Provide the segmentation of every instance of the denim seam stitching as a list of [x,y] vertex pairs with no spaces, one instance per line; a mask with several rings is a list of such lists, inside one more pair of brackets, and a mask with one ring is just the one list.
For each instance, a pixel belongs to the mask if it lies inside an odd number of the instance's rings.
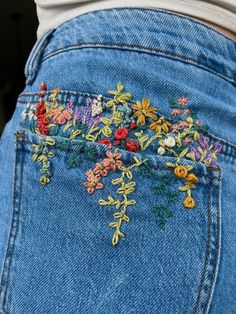
[[222,74],[196,61],[192,59],[188,58],[183,55],[179,55],[161,50],[154,49],[141,46],[122,44],[118,45],[117,44],[115,45],[111,43],[95,43],[97,42],[87,43],[86,42],[79,45],[76,45],[65,47],[61,49],[56,50],[53,52],[48,54],[43,57],[39,64],[41,64],[45,61],[61,53],[79,49],[95,48],[116,49],[131,51],[135,51],[141,53],[146,53],[151,55],[155,55],[177,60],[189,64],[193,65],[206,70],[213,74],[218,76],[232,83],[236,84],[236,82],[233,77],[229,77]]
[[[207,178],[213,180],[219,180],[219,178],[218,177],[214,177],[210,175],[206,175],[197,173],[198,175],[198,177],[202,177]],[[152,166],[153,169],[158,170],[165,171],[171,169],[167,167],[166,168],[157,166],[156,166]],[[30,141],[21,141],[17,143],[20,144],[30,145],[35,144],[34,142]],[[102,158],[104,157],[104,153],[98,153],[97,157]],[[213,170],[208,168],[208,172],[211,173],[219,170]],[[54,147],[54,150],[61,151],[60,148],[56,147]],[[29,152],[31,152],[31,150],[29,149],[26,150]],[[124,159],[128,162],[131,162],[127,159]],[[71,152],[74,150],[70,150],[67,152]],[[75,144],[70,144],[73,145],[77,145]]]
[[[4,313],[8,313],[6,308],[7,302],[7,298],[10,276],[10,269],[12,264],[12,260],[15,246],[15,242],[18,231],[19,226],[19,222],[21,202],[23,178],[24,155],[22,150],[19,152],[19,144],[17,141],[16,146],[15,171],[14,181],[13,200],[13,211],[12,215],[11,228],[10,228],[8,241],[7,250],[5,258],[2,277],[1,284],[1,289],[3,292],[3,296],[2,305]],[[16,197],[17,190],[19,195]],[[7,256],[10,259],[7,262]],[[17,188],[17,181],[19,185]]]
[[[219,219],[219,201],[217,201],[216,211],[217,219],[217,231],[213,232],[213,214],[214,216],[213,207],[213,203],[212,199],[213,193],[213,180],[210,176],[209,181],[209,186],[207,199],[208,199],[208,239],[204,261],[204,270],[203,270],[199,287],[198,292],[197,298],[193,314],[201,313],[201,309],[199,308],[201,300],[207,296],[206,300],[204,301],[203,314],[207,314],[209,310],[210,302],[211,301],[217,274],[220,255],[220,229],[221,231],[220,225],[221,221]],[[214,256],[214,260],[217,259],[217,265],[211,270],[209,266],[209,262],[210,252],[212,247],[212,243],[214,238],[214,234],[216,234],[217,250]],[[206,280],[207,276],[211,271],[213,280],[208,286],[208,291],[204,293],[204,285],[206,284]],[[219,171],[217,189],[218,194],[219,192],[219,186],[221,178],[221,171]]]
[[212,279],[210,285],[210,292],[208,293],[208,297],[207,297],[204,309],[204,314],[208,313],[211,303],[213,296],[214,291],[218,273],[219,269],[220,258],[221,246],[221,212],[220,208],[221,182],[221,169],[219,172],[218,178],[219,178],[217,182],[218,182],[217,189],[218,196],[216,210],[216,215],[217,215],[216,219],[216,223],[217,229],[215,233],[216,233],[216,244],[211,244],[211,248],[212,246],[217,249],[216,250],[215,256],[217,261],[212,271],[213,274]]

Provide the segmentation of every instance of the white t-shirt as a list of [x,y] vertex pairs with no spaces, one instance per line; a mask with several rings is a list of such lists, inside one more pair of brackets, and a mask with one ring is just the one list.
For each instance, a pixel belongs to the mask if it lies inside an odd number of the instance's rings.
[[39,21],[39,25],[37,33],[38,37],[51,28],[56,27],[70,19],[78,15],[97,10],[110,8],[129,7],[142,7],[156,9],[164,9],[196,17],[224,28],[236,34],[236,0],[159,0],[84,0],[35,0],[37,7],[37,12]]

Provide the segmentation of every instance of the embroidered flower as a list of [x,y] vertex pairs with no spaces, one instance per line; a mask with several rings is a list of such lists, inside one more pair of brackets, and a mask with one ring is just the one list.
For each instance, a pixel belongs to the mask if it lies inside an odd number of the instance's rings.
[[40,116],[38,119],[38,123],[37,126],[40,133],[44,135],[49,135],[49,131],[48,126],[49,123],[47,117],[43,115],[44,116]]
[[195,174],[191,173],[189,173],[186,178],[186,183],[190,185],[194,185],[198,183],[198,179]]
[[102,105],[102,95],[98,95],[97,99],[94,100],[92,106],[92,115],[93,117],[99,115],[103,112]]
[[107,176],[108,172],[108,170],[104,164],[102,163],[97,163],[96,162],[95,167],[93,170],[94,174],[99,174],[101,176]]
[[110,147],[112,147],[112,142],[110,140],[106,139],[101,139],[97,142],[103,144],[104,144]]
[[157,153],[161,156],[165,154],[165,149],[163,147],[159,147]]
[[53,122],[56,124],[64,124],[68,121],[66,120],[70,120],[72,117],[73,112],[72,109],[63,109],[63,107],[57,107],[59,108],[54,108],[50,110],[49,116],[53,118]]
[[184,166],[179,165],[181,166],[176,166],[174,169],[174,173],[177,178],[182,179],[180,178],[185,178],[187,175],[188,171],[186,167]]
[[181,113],[180,109],[173,109],[171,112],[172,115],[175,116],[179,115]]
[[126,148],[128,151],[137,152],[138,152],[139,148],[138,144],[132,139],[130,139],[126,144]]
[[87,177],[87,181],[82,184],[86,187],[87,187],[87,191],[90,195],[91,194],[97,189],[101,189],[103,188],[103,184],[99,182],[100,177],[101,179],[100,175],[95,175],[92,169],[91,169],[86,172]]
[[119,128],[115,131],[115,135],[114,133],[116,139],[119,140],[125,140],[127,137],[129,133],[128,129],[126,128]]
[[191,143],[191,139],[188,137],[187,137],[183,140],[186,145],[189,145]]
[[182,113],[185,115],[189,115],[190,114],[190,110],[189,109],[186,109],[182,110]]
[[34,113],[34,105],[29,103],[28,103],[25,110],[23,111],[21,115],[24,120],[28,119],[30,120],[34,119],[35,121],[37,118],[37,117]]
[[178,104],[181,105],[186,105],[188,102],[188,98],[186,97],[182,97],[178,99]]
[[167,133],[169,130],[169,126],[171,126],[171,123],[166,120],[165,119],[164,117],[160,117],[158,120],[152,123],[151,122],[150,129],[155,130],[157,134],[160,134],[162,130]]
[[45,103],[38,103],[36,106],[34,113],[36,117],[40,117],[40,116],[45,114],[46,112],[46,108],[44,104]]
[[122,154],[120,153],[112,153],[111,151],[107,151],[106,154],[108,158],[105,158],[103,162],[103,165],[107,168],[113,170],[111,171],[116,171],[117,167],[121,166],[122,165],[122,161],[120,160],[122,156]]
[[201,159],[201,155],[200,152],[195,148],[197,147],[191,147],[189,153],[189,155],[193,157],[192,159],[195,161],[199,161]]
[[170,136],[169,136],[165,139],[164,140],[164,144],[169,148],[173,148],[176,144],[175,138]]
[[138,118],[137,120],[137,124],[144,125],[145,125],[146,121],[145,119],[146,117],[152,119],[152,120],[156,120],[157,118],[156,114],[153,113],[157,111],[157,108],[153,107],[150,106],[150,100],[148,99],[143,99],[141,104],[138,100],[137,103],[132,105],[132,109],[136,110],[136,111],[133,116],[134,118]]
[[187,196],[183,202],[183,205],[187,208],[188,208],[192,209],[195,205],[195,201],[191,196]]
[[132,129],[136,129],[137,128],[137,124],[132,122],[131,124],[130,122],[129,128]]

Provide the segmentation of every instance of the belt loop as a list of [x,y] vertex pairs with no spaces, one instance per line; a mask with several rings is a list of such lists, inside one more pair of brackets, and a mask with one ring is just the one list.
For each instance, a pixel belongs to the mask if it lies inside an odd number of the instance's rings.
[[24,71],[26,79],[26,85],[31,85],[33,81],[37,71],[39,64],[41,56],[41,54],[48,42],[51,36],[55,29],[50,29],[50,30],[41,36],[36,42],[32,50],[31,51],[25,66],[25,71]]

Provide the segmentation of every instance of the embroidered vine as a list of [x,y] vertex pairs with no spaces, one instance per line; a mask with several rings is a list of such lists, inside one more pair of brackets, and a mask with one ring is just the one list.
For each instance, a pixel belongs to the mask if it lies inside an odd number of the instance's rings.
[[126,212],[128,207],[136,204],[136,201],[133,199],[129,199],[129,196],[135,191],[136,185],[135,181],[133,181],[133,175],[132,170],[136,167],[140,167],[144,161],[139,160],[137,157],[133,157],[135,162],[131,166],[127,167],[120,165],[118,166],[118,170],[121,171],[121,177],[112,180],[112,184],[119,186],[117,189],[117,194],[122,196],[122,200],[121,198],[115,199],[111,196],[108,196],[108,200],[100,199],[99,204],[103,206],[115,206],[115,212],[113,215],[113,217],[118,220],[110,223],[108,226],[115,229],[112,239],[112,246],[116,246],[120,238],[124,240],[125,236],[121,229],[123,222],[129,223],[130,219]]

